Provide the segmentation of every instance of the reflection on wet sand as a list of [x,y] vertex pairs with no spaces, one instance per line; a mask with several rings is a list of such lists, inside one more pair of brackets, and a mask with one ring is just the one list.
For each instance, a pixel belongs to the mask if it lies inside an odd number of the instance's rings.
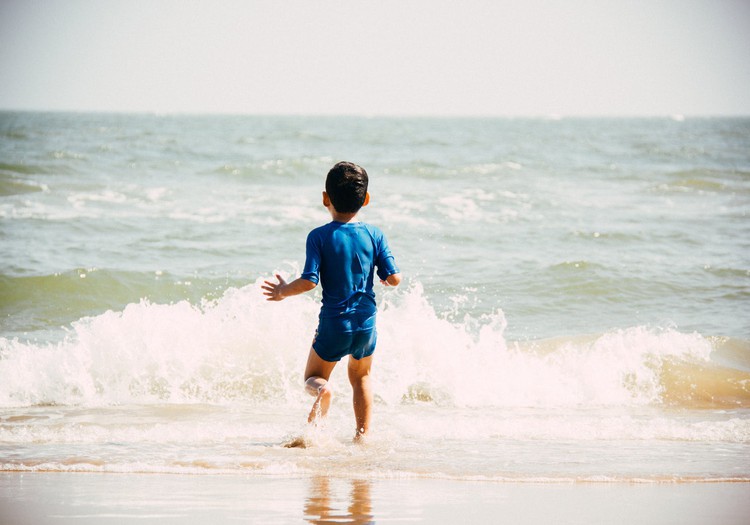
[[[339,523],[346,523],[362,525],[375,523],[372,512],[371,493],[371,482],[367,480],[356,479],[348,480],[349,488],[349,501],[336,497],[332,492],[332,480],[324,476],[316,476],[311,479],[309,493],[304,509],[305,519],[310,523],[318,525]],[[342,481],[337,480],[334,484],[339,485]],[[347,509],[343,507],[348,503]]]

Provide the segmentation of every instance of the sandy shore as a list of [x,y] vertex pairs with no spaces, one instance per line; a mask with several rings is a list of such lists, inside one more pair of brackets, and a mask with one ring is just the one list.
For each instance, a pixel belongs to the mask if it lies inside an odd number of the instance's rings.
[[0,523],[7,525],[43,524],[186,523],[194,524],[240,522],[272,524],[299,523],[465,523],[572,524],[577,523],[700,524],[745,525],[750,515],[750,483],[625,484],[621,483],[546,484],[458,481],[435,479],[374,480],[309,477],[289,478],[261,476],[62,473],[0,473]]

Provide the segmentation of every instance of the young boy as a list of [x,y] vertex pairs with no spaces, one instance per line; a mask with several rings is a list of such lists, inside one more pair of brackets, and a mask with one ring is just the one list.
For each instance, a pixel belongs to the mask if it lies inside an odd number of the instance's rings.
[[269,301],[277,301],[312,290],[320,281],[323,292],[319,323],[308,357],[305,373],[305,386],[307,391],[316,398],[307,422],[313,422],[325,416],[331,403],[332,393],[328,380],[337,362],[348,354],[348,376],[353,389],[353,406],[356,422],[355,442],[361,440],[369,431],[373,399],[369,377],[376,340],[375,320],[376,306],[373,284],[375,268],[382,284],[396,287],[402,280],[382,231],[375,227],[355,220],[360,208],[369,204],[368,177],[363,167],[347,162],[339,162],[328,173],[323,194],[323,204],[332,216],[332,222],[311,231],[307,238],[305,267],[300,277],[288,284],[277,274],[278,283],[266,281],[262,288]]

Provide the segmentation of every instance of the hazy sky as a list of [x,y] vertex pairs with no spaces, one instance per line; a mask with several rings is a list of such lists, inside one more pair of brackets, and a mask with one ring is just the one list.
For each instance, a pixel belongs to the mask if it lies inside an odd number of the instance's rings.
[[17,0],[0,0],[0,108],[21,109],[333,114],[564,115],[750,115],[750,0],[595,0],[443,1],[437,0],[361,1]]

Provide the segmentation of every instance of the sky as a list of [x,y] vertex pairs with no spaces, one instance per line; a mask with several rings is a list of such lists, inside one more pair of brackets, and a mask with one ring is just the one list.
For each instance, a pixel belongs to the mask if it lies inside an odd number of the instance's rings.
[[0,109],[182,113],[527,116],[750,115],[750,0],[505,0],[240,1],[218,0],[0,0]]

